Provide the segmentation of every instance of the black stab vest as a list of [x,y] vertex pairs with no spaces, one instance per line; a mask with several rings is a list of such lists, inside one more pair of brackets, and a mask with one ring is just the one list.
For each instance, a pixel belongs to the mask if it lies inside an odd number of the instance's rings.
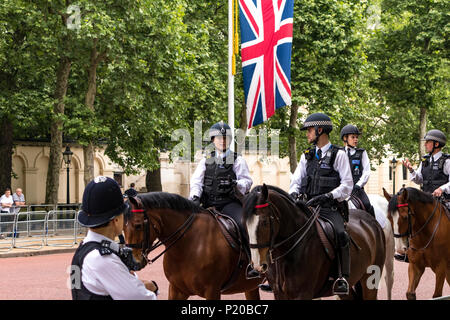
[[233,195],[233,186],[231,185],[225,188],[219,188],[220,181],[228,181],[231,179],[236,180],[236,175],[233,169],[233,165],[239,154],[232,152],[224,159],[223,164],[221,164],[222,160],[215,157],[215,152],[212,152],[206,160],[206,169],[203,182],[202,202],[206,207],[217,206],[222,206],[237,200]]
[[[94,250],[100,250],[102,246],[99,242],[88,242],[85,244],[81,244],[76,251],[72,260],[72,266],[77,266],[79,271],[79,281],[80,287],[76,289],[72,279],[72,300],[113,300],[111,296],[98,295],[89,291],[84,285],[82,281],[82,267],[84,260],[88,253]],[[73,269],[71,276],[73,276],[75,271]]]
[[362,156],[365,150],[366,149],[359,148],[355,148],[356,152],[353,155],[349,156],[348,155],[353,179],[353,183],[354,185],[358,182],[362,175],[364,167],[363,168],[362,160]]
[[307,161],[306,170],[306,177],[302,180],[300,188],[300,193],[306,194],[309,200],[310,199],[315,196],[330,192],[341,184],[340,177],[338,172],[333,167],[337,152],[343,149],[332,144],[324,156],[320,160],[316,158],[315,146],[305,151],[305,157]]
[[[430,155],[425,155],[422,160],[422,167],[421,171],[423,179],[422,190],[425,192],[431,193],[435,190],[449,181],[449,175],[446,175],[443,170],[445,161],[449,159],[450,155],[446,154],[442,154],[440,158],[432,164],[431,162]],[[447,199],[450,199],[450,194],[444,193],[444,197]]]

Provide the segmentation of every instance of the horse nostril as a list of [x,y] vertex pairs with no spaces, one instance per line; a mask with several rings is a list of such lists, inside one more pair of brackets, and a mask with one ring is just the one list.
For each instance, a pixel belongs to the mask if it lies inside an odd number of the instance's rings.
[[261,272],[263,273],[267,271],[268,267],[269,266],[265,263],[264,262],[261,266]]

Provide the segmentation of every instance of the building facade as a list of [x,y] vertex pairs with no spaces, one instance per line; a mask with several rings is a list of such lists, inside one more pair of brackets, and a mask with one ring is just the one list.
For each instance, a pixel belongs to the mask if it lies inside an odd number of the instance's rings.
[[[18,142],[15,147],[12,162],[14,176],[12,180],[12,192],[18,187],[22,188],[25,195],[27,204],[43,204],[45,200],[45,194],[47,171],[49,159],[49,147],[47,143],[33,142]],[[285,190],[289,189],[291,174],[289,168],[289,159],[267,156],[263,156],[253,153],[246,153],[245,157],[255,186],[264,183],[278,186]],[[161,156],[161,179],[163,191],[175,193],[188,197],[190,188],[189,183],[191,176],[195,170],[198,162],[175,161],[171,162],[168,154],[164,152]],[[70,146],[73,153],[68,180],[66,166],[62,159],[60,175],[58,202],[67,203],[67,179],[69,183],[70,203],[81,203],[84,187],[84,171],[83,150],[81,146]],[[403,168],[400,160],[393,171],[391,159],[387,159],[380,165],[371,164],[375,168],[365,188],[367,193],[382,195],[382,187],[392,194],[395,180],[395,191],[399,190],[403,185],[417,187],[414,183],[409,181],[409,172]],[[131,183],[135,183],[138,192],[145,192],[145,170],[137,175],[125,175],[122,168],[115,164],[104,154],[104,150],[96,149],[94,160],[94,176],[102,175],[114,178],[121,186],[123,191],[127,189]]]

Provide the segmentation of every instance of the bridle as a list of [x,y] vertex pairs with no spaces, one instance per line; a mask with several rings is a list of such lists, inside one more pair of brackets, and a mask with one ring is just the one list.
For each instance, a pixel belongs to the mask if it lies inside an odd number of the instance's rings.
[[[269,242],[262,244],[254,244],[250,243],[250,248],[256,249],[269,248],[269,253],[270,261],[272,264],[287,255],[304,239],[308,232],[311,228],[318,217],[320,208],[318,206],[313,213],[304,224],[287,238],[275,244],[275,238],[273,234],[273,221],[276,220],[279,224],[280,218],[279,220],[280,213],[277,207],[270,202],[267,202],[263,204],[255,205],[254,209],[261,209],[259,208],[269,207],[270,211],[269,218],[269,225],[270,231],[269,238]],[[287,251],[278,256],[273,257],[273,251],[289,241],[293,239],[299,235],[298,239],[295,242]]]
[[425,246],[419,249],[413,247],[409,245],[409,240],[415,237],[426,227],[433,217],[438,207],[439,201],[437,201],[433,211],[427,219],[425,223],[421,226],[417,232],[413,233],[412,229],[412,225],[411,216],[415,213],[411,209],[408,203],[397,204],[397,208],[406,207],[408,208],[408,212],[407,216],[408,222],[408,229],[405,233],[399,234],[394,233],[394,237],[397,238],[407,237],[408,239],[407,243],[409,248],[416,250],[423,250],[427,248],[430,244],[434,237],[436,233],[441,220],[442,212],[442,208],[440,208],[440,216],[436,224],[432,234],[429,240]]
[[[127,243],[126,246],[130,248],[141,249],[141,255],[146,262],[146,264],[151,264],[154,262],[172,247],[187,231],[192,224],[196,216],[197,215],[193,212],[185,222],[174,232],[169,236],[162,240],[160,239],[157,243],[152,245],[150,242],[150,228],[149,223],[150,219],[147,213],[145,208],[141,208],[141,201],[136,201],[138,205],[138,209],[131,209],[131,214],[143,214],[143,228],[144,236],[142,242],[137,244],[134,243],[132,244]],[[166,247],[162,252],[152,259],[148,258],[149,253],[161,246],[161,245],[165,245]],[[160,234],[156,231],[157,227],[155,223],[152,223],[152,227],[155,231],[156,237],[154,238],[159,238]],[[178,235],[175,239],[173,238]]]

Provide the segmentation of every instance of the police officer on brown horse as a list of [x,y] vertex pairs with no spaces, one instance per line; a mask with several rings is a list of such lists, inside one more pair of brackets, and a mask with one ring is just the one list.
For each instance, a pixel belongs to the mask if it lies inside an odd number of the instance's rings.
[[348,279],[350,272],[350,260],[349,237],[345,229],[344,219],[348,219],[348,209],[346,200],[350,195],[353,188],[353,181],[349,163],[347,156],[341,147],[331,144],[329,140],[329,135],[333,128],[331,119],[324,113],[314,113],[307,117],[301,130],[306,130],[307,139],[313,146],[302,154],[297,168],[292,176],[289,193],[296,201],[299,197],[308,200],[307,205],[312,206],[320,205],[320,216],[332,222],[337,236],[337,244],[339,248],[338,261],[338,278],[333,285],[333,294],[344,295],[349,293]]
[[204,208],[214,207],[223,214],[231,217],[237,224],[243,237],[243,243],[245,251],[249,254],[248,235],[245,227],[242,223],[242,204],[240,199],[249,191],[253,182],[250,176],[248,167],[244,158],[229,149],[232,139],[232,133],[229,125],[222,121],[213,125],[209,131],[209,136],[216,149],[200,161],[190,180],[190,199],[198,205],[202,204]]
[[422,184],[422,190],[431,194],[436,197],[442,197],[449,202],[450,198],[450,155],[442,152],[442,148],[446,145],[446,136],[441,130],[434,129],[427,132],[424,138],[426,151],[428,154],[423,157],[421,162],[417,171],[413,169],[410,162],[407,158],[403,161],[403,165],[408,168],[411,174],[411,180],[418,184]]
[[345,143],[344,151],[347,153],[350,163],[351,171],[353,179],[353,188],[352,195],[360,200],[365,208],[363,208],[375,218],[375,214],[374,209],[364,189],[364,187],[370,176],[370,161],[367,153],[365,149],[357,147],[358,143],[358,138],[361,133],[356,126],[349,124],[342,128],[340,135],[341,140]]

